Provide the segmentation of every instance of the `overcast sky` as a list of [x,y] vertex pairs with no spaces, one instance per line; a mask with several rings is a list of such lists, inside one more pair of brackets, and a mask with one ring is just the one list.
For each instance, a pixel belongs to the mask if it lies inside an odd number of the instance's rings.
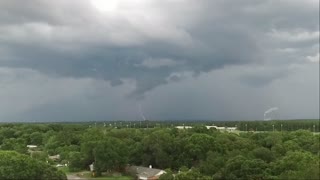
[[140,107],[147,119],[156,120],[248,120],[263,119],[265,111],[275,106],[280,110],[267,114],[267,118],[295,119],[306,118],[319,118],[319,0],[127,0],[0,0],[0,121],[90,121],[113,120],[141,120]]

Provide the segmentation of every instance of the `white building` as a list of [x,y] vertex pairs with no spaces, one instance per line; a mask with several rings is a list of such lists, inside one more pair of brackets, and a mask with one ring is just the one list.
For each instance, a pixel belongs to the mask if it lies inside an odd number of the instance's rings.
[[27,145],[27,148],[37,148],[37,145]]
[[220,131],[227,131],[231,132],[236,130],[238,128],[236,127],[222,127],[216,126],[212,125],[214,126],[206,126],[207,129],[214,128]]
[[177,126],[174,128],[181,129],[191,129],[193,127],[191,126]]
[[226,130],[231,132],[236,130],[238,128],[236,127],[227,127]]

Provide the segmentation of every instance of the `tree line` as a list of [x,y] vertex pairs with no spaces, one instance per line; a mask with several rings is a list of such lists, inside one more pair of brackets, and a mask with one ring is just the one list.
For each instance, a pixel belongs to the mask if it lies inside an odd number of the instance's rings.
[[[151,164],[154,168],[165,169],[167,173],[160,178],[163,179],[263,179],[319,179],[319,157],[320,153],[319,134],[314,134],[312,130],[282,131],[256,132],[252,131],[242,132],[238,134],[232,133],[220,132],[214,129],[207,129],[201,122],[191,129],[180,130],[169,126],[157,126],[145,128],[103,125],[73,124],[0,124],[0,150],[5,151],[14,151],[18,153],[27,155],[38,161],[53,163],[47,156],[60,154],[59,163],[68,164],[70,171],[88,170],[90,164],[94,163],[98,176],[103,172],[124,172],[127,165],[135,165],[147,167]],[[38,151],[31,156],[27,148],[28,144],[38,145]]]

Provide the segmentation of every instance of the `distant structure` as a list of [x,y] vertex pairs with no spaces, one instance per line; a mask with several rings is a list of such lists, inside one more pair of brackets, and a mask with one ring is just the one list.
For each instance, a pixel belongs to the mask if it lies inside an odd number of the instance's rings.
[[26,150],[30,153],[31,157],[34,153],[42,152],[40,151],[38,151],[38,146],[36,145],[27,145],[28,150]]
[[208,129],[214,128],[220,131],[225,131],[232,132],[236,130],[238,128],[236,127],[222,127],[216,126],[212,125],[214,126],[206,126],[207,130]]
[[92,173],[95,169],[94,168],[94,161],[93,163],[89,165],[90,170]]
[[[238,128],[236,127],[221,127],[213,125],[211,126],[204,126],[208,129],[214,128],[220,131],[225,131],[232,132],[236,130]],[[180,129],[190,129],[193,127],[191,126],[175,126],[175,128]]]
[[47,157],[50,159],[54,161],[56,161],[60,160],[60,155],[58,153],[57,155],[49,156]]
[[191,126],[175,126],[175,128],[180,129],[191,129],[193,127]]
[[163,170],[159,169],[155,169],[150,165],[148,169],[148,167],[134,166],[130,166],[126,168],[127,173],[132,174],[130,175],[136,176],[136,179],[141,180],[158,180],[161,175],[167,173]]
[[27,145],[27,148],[32,149],[37,148],[37,145]]

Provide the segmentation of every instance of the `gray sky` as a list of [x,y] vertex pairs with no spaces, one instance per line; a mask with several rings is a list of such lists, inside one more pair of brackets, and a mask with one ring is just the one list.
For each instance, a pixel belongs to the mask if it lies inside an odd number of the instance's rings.
[[273,106],[280,109],[267,115],[271,118],[293,119],[300,118],[319,118],[319,0],[140,0],[6,0],[0,0],[0,121],[87,121],[110,120],[140,120],[139,104],[147,119],[166,120],[246,120],[263,119],[264,112]]

